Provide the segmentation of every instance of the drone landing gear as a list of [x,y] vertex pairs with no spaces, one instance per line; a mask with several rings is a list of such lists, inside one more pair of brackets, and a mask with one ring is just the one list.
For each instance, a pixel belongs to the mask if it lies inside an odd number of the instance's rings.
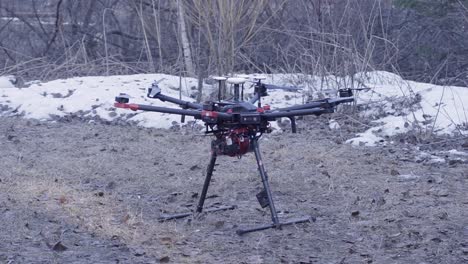
[[262,180],[263,185],[263,189],[258,195],[257,193],[257,198],[262,208],[269,206],[271,215],[272,223],[244,229],[240,229],[235,232],[239,235],[242,235],[251,232],[263,230],[271,228],[276,228],[281,229],[282,226],[296,224],[298,223],[311,222],[311,217],[305,217],[291,220],[283,222],[280,222],[274,204],[269,184],[268,179],[262,160],[257,137],[251,141],[253,145],[253,148],[255,155],[259,172]]
[[[194,213],[190,212],[186,212],[188,213],[183,213],[167,215],[163,215],[158,218],[159,221],[164,221],[168,220],[177,219],[188,217],[194,215]],[[208,213],[227,210],[232,210],[236,208],[235,206],[221,206],[219,207],[209,208],[203,211],[203,213]],[[200,212],[196,211],[198,212],[196,213],[202,213]]]
[[[208,167],[206,176],[201,195],[196,210],[196,214],[204,213],[208,213],[227,210],[232,210],[236,208],[235,206],[223,206],[212,208],[210,208],[203,210],[203,206],[205,201],[208,189],[214,169],[216,160],[218,155],[213,151],[211,157]],[[177,219],[184,218],[195,214],[191,212],[186,213],[182,213],[169,215],[163,215],[158,218],[159,221],[164,221],[173,219]]]
[[[258,138],[252,138],[251,141],[255,155],[259,172],[263,183],[263,190],[256,196],[262,208],[269,207],[271,215],[272,223],[238,230],[236,232],[239,236],[248,233],[273,228],[281,229],[282,226],[300,223],[309,222],[313,221],[310,217],[306,217],[280,222],[272,197],[267,175],[262,160],[258,143]],[[195,213],[207,212],[205,213],[235,209],[235,206],[225,206],[203,210],[203,207],[214,168],[217,156],[216,152],[213,150],[207,172],[204,184],[197,208]],[[183,218],[193,215],[193,213],[183,213],[171,215],[164,215],[159,218],[160,221]]]

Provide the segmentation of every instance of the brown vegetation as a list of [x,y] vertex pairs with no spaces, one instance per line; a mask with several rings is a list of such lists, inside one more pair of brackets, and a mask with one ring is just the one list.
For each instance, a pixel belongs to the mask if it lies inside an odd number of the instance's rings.
[[346,75],[361,71],[377,69],[396,72],[413,79],[435,82],[464,83],[467,78],[468,5],[466,0],[377,0],[345,0],[341,1],[321,0],[266,1],[226,0],[219,1],[201,0],[180,1],[156,0],[113,1],[95,0],[72,1],[68,0],[28,1],[7,0],[0,2],[0,74],[14,74],[27,79],[49,79],[80,75],[92,75],[151,72],[162,72],[203,77],[209,74],[226,74],[234,72],[299,72],[322,76],[327,74]]

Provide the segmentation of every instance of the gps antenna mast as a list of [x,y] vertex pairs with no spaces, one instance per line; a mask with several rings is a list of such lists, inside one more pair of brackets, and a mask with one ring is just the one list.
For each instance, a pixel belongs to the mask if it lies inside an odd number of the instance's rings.
[[253,78],[256,82],[255,87],[256,91],[255,92],[259,94],[258,99],[258,108],[261,108],[261,97],[267,95],[266,91],[266,87],[261,82],[261,81],[266,79],[266,77],[262,76],[254,76]]
[[218,76],[214,76],[211,78],[218,81],[218,101],[221,101],[223,98],[224,96],[223,89],[224,91],[225,81],[228,79],[225,77]]
[[235,102],[239,102],[240,100],[240,85],[243,85],[247,80],[244,78],[231,78],[227,79],[227,82],[233,84],[234,86],[234,96],[233,101]]

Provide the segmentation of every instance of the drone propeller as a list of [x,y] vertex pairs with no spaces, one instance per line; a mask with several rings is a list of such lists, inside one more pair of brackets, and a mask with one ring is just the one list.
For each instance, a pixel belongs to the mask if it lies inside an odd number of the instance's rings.
[[281,86],[270,84],[266,84],[262,83],[262,81],[267,79],[265,76],[257,75],[252,76],[244,74],[239,74],[241,75],[237,75],[234,77],[214,76],[210,77],[214,80],[218,81],[220,86],[221,86],[223,82],[226,82],[232,84],[241,84],[241,85],[246,82],[248,82],[259,85],[264,85],[265,88],[269,90],[283,90],[291,92],[302,90],[303,89],[298,87],[292,86]]
[[292,92],[302,90],[302,88],[291,86],[280,86],[269,84],[265,84],[266,88],[270,90],[283,90]]
[[253,83],[259,85],[261,84],[265,86],[266,89],[271,90],[283,90],[292,92],[301,90],[303,89],[298,87],[292,86],[281,86],[270,84],[262,84],[262,81],[267,79],[266,78],[265,76],[254,76],[251,78],[255,81],[250,81]]

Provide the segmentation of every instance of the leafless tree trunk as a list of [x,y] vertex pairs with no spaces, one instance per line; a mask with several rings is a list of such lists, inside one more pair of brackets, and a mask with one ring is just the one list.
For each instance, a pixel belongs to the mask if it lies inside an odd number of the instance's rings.
[[191,50],[190,44],[187,32],[185,21],[185,15],[183,2],[180,0],[176,0],[178,16],[179,33],[180,33],[184,62],[187,75],[190,76],[196,76],[192,59]]

